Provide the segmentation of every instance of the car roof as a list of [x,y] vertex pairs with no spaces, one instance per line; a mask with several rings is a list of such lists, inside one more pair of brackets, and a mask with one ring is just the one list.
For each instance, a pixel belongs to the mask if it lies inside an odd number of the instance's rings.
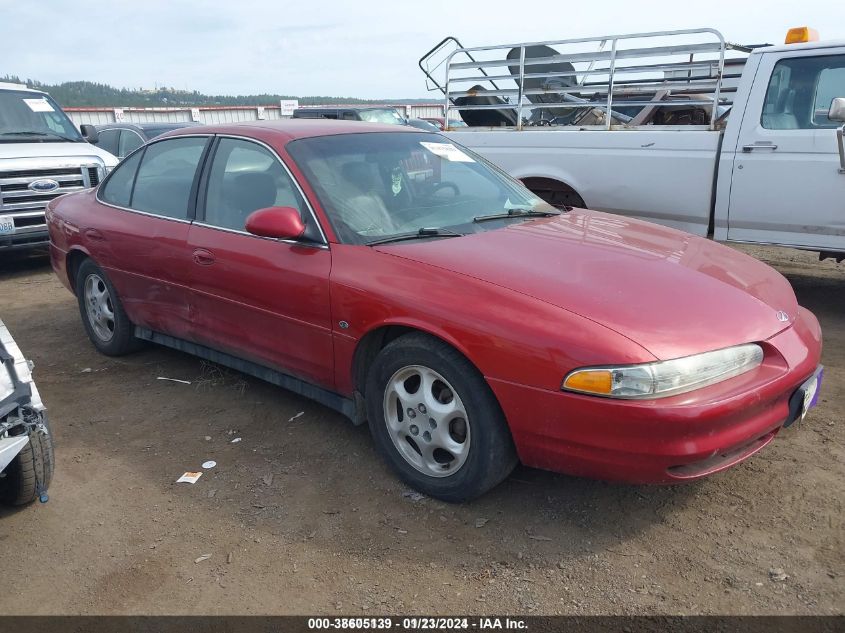
[[845,46],[845,40],[825,40],[821,41],[816,41],[801,43],[775,45],[756,48],[751,53],[756,54],[775,53],[789,51],[807,50],[833,48]]
[[412,132],[425,133],[425,131],[409,126],[390,124],[371,123],[358,121],[345,121],[330,119],[305,119],[295,119],[273,120],[210,125],[176,130],[165,134],[170,137],[186,134],[223,134],[242,135],[250,133],[271,132],[277,135],[285,142],[296,139],[303,138],[347,134],[373,132],[406,133]]
[[337,110],[353,110],[358,111],[363,110],[386,109],[396,109],[396,106],[388,104],[382,105],[326,105],[304,106],[296,108],[296,111],[314,111]]
[[122,128],[146,130],[153,129],[158,129],[173,130],[185,127],[195,127],[202,124],[194,122],[112,122],[114,123],[100,124],[94,126],[99,131],[110,129],[118,129]]

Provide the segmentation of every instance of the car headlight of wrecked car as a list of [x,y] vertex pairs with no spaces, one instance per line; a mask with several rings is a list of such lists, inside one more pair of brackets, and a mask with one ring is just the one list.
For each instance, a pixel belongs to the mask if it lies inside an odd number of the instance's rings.
[[11,376],[4,363],[0,363],[0,403],[14,393],[14,384]]
[[746,372],[760,365],[764,356],[762,348],[754,343],[737,346],[681,358],[636,365],[595,367],[574,370],[564,378],[562,390],[614,398],[631,399],[660,398],[683,393],[714,384]]

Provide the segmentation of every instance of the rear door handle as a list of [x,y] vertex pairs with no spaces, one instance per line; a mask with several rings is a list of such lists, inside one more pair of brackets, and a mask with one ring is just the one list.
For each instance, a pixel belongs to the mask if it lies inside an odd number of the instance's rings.
[[84,235],[88,238],[95,241],[104,241],[105,237],[99,230],[90,228],[84,230]]
[[215,262],[215,258],[213,253],[205,249],[196,249],[193,253],[193,258],[196,264],[207,266],[211,265]]
[[776,150],[778,146],[776,144],[769,142],[756,142],[756,143],[745,145],[743,146],[742,150],[747,153],[756,150]]

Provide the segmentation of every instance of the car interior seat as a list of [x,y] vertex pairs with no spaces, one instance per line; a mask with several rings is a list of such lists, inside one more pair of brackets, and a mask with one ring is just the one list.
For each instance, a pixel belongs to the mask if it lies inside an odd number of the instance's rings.
[[341,166],[342,185],[338,202],[342,221],[354,231],[360,234],[377,235],[394,232],[394,223],[386,207],[382,195],[384,187],[377,173],[376,165],[363,161],[349,161]]

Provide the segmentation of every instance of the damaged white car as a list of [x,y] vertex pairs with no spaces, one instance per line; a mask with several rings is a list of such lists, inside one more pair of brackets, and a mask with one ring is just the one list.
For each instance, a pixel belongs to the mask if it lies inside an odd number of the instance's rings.
[[0,505],[24,505],[37,499],[47,502],[47,489],[52,478],[54,467],[53,444],[44,406],[31,374],[32,365],[25,358],[6,327],[0,319]]

